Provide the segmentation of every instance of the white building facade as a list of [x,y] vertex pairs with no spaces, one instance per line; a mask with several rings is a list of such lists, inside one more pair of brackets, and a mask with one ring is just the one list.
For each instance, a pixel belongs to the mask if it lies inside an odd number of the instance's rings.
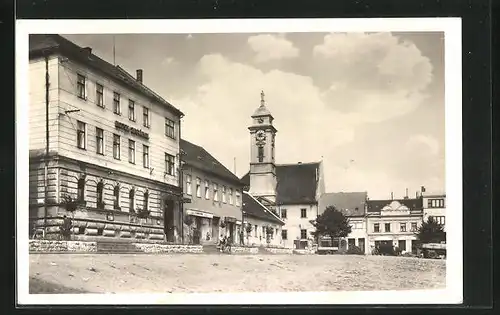
[[[42,231],[48,235],[58,233],[62,217],[66,215],[73,217],[74,238],[131,238],[182,242],[180,223],[182,195],[179,183],[179,143],[182,112],[143,85],[143,72],[139,69],[135,78],[119,67],[112,65],[93,54],[90,48],[82,48],[58,35],[31,35],[30,40],[29,90],[30,94],[29,114],[30,184],[30,213],[31,231]],[[68,212],[67,203],[76,203],[76,211]],[[46,151],[47,121],[48,125],[48,156]],[[48,117],[44,116],[48,107]]]

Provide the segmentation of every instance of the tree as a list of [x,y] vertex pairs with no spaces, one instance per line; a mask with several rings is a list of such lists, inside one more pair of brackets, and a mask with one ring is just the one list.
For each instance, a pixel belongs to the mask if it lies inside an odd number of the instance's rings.
[[333,240],[338,238],[345,237],[351,233],[351,227],[348,218],[344,216],[344,214],[333,206],[328,206],[324,212],[314,221],[312,223],[316,230],[310,234],[314,235],[317,239],[321,236],[329,236]]
[[418,229],[416,235],[418,239],[421,243],[439,243],[446,240],[446,234],[443,228],[433,217],[429,217],[427,221],[422,224]]
[[185,215],[183,221],[185,222],[183,222],[187,227],[188,244],[191,244],[193,240],[192,239],[192,225],[194,222],[194,220],[192,216],[190,215]]

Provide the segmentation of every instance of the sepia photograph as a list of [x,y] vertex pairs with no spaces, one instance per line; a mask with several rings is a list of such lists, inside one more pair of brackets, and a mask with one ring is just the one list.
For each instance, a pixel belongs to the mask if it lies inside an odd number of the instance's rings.
[[426,19],[376,19],[277,20],[131,21],[20,21],[16,36],[18,176],[17,217],[18,292],[21,302],[41,304],[131,304],[341,303],[448,303],[462,303],[461,98],[460,19],[430,18]]

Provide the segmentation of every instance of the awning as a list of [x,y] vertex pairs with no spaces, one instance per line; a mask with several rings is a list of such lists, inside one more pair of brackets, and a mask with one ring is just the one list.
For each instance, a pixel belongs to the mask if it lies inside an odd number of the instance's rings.
[[225,217],[225,222],[230,223],[236,223],[237,219],[236,221],[236,218],[232,217]]
[[201,211],[194,209],[186,209],[186,214],[189,215],[201,217],[208,218],[213,218],[213,214],[207,212]]

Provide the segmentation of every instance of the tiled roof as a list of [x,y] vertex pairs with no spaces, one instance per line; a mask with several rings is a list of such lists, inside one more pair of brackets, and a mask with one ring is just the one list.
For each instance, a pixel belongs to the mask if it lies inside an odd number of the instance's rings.
[[243,183],[241,182],[239,178],[230,171],[222,164],[208,152],[202,147],[194,144],[186,140],[182,139],[180,141],[180,146],[182,154],[182,159],[185,163],[185,164],[197,169],[207,172],[233,183],[243,187]]
[[[276,165],[277,187],[277,204],[307,204],[316,203],[317,181],[317,175],[319,172],[320,162],[315,162],[313,163],[285,164],[281,165]],[[250,186],[250,177],[248,172],[242,179],[242,181],[246,186]]]
[[380,212],[383,207],[390,204],[394,201],[397,201],[411,210],[421,210],[423,205],[422,198],[409,198],[407,199],[398,199],[390,200],[392,199],[384,200],[368,200],[367,203],[367,211],[368,213],[373,212]]
[[243,206],[242,208],[245,213],[245,217],[246,216],[254,217],[266,221],[279,224],[284,226],[284,222],[282,221],[274,215],[266,208],[262,205],[254,198],[247,193],[243,193],[242,198]]
[[333,206],[337,209],[342,211],[346,216],[363,216],[365,213],[365,207],[367,196],[367,192],[339,192],[335,193],[326,193],[321,196],[319,202],[319,213],[323,213],[328,206]]
[[137,91],[146,97],[165,106],[179,116],[184,116],[182,112],[167,101],[138,81],[121,67],[115,66],[93,54],[89,54],[85,49],[81,47],[61,36],[56,34],[31,34],[29,37],[29,49],[30,57],[41,56],[46,52],[50,54],[59,53],[67,57],[80,62],[104,74],[126,86]]

